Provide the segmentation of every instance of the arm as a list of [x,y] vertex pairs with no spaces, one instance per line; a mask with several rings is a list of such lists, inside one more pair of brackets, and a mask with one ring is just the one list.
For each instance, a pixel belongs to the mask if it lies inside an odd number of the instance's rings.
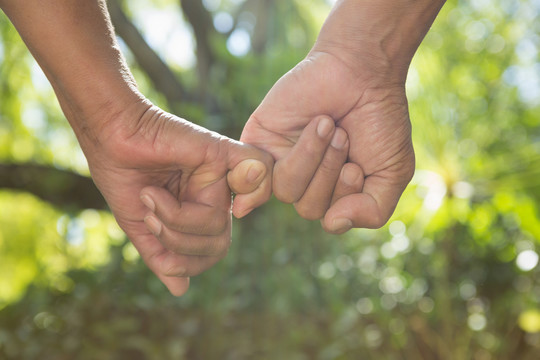
[[261,151],[204,129],[155,107],[140,94],[117,45],[104,0],[85,1],[75,0],[0,0],[0,6],[11,20],[52,84],[62,108],[87,158],[92,177],[107,201],[119,224],[129,237],[147,264],[174,294],[181,295],[188,289],[189,277],[207,269],[224,256],[230,243],[231,223],[231,199],[229,185],[238,193],[233,209],[234,215],[243,216],[269,198],[272,161],[268,155]]
[[[342,233],[353,227],[375,228],[384,225],[391,215],[402,193],[414,173],[414,155],[405,89],[405,81],[410,61],[445,0],[339,0],[334,6],[319,35],[317,42],[306,58],[277,82],[246,124],[241,139],[260,147],[271,153],[276,161],[274,176],[274,191],[279,199],[294,203],[300,215],[309,218],[320,217],[325,230],[334,233]],[[281,164],[292,162],[300,154],[310,150],[301,144],[301,133],[312,120],[323,115],[334,119],[337,129],[345,130],[349,138],[347,163],[342,166],[337,162],[341,170],[333,183],[325,175],[327,193],[333,194],[323,204],[308,190],[321,182],[321,166],[315,173]],[[308,186],[301,189],[292,188],[286,180],[300,173],[312,179]]]
[[360,0],[338,0],[335,5],[322,28],[313,50],[315,52],[327,52],[338,57],[353,70],[370,70],[373,75],[377,75],[390,82],[399,82],[402,86],[405,81],[410,63],[416,51],[446,0],[384,0],[380,1]]

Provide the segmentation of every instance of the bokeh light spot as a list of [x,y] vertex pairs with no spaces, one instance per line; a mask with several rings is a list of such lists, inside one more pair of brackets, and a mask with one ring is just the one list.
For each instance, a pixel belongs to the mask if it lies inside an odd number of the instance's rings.
[[240,28],[233,31],[228,40],[227,41],[227,48],[232,55],[239,57],[245,56],[249,51],[251,47],[250,34],[245,30]]
[[516,266],[523,271],[529,271],[536,267],[538,263],[539,259],[539,257],[537,253],[533,250],[526,250],[519,253],[516,259]]
[[487,323],[486,317],[483,314],[479,313],[473,313],[468,317],[468,321],[467,321],[469,328],[475,331],[480,331],[484,329]]

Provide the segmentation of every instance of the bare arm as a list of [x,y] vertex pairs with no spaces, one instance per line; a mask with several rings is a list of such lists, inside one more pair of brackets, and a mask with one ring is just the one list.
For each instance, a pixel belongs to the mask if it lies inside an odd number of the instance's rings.
[[187,289],[190,276],[200,273],[213,265],[226,254],[230,244],[231,226],[231,186],[238,194],[232,209],[235,215],[241,217],[267,200],[271,191],[272,161],[269,155],[251,146],[240,143],[200,127],[155,107],[140,94],[119,50],[109,18],[104,0],[0,0],[0,5],[11,20],[52,84],[63,110],[75,133],[86,156],[93,179],[107,201],[119,224],[127,234],[147,264],[175,295],[182,295]]
[[[52,84],[67,118],[79,139],[85,144],[90,139],[100,138],[98,133],[111,118],[111,114],[118,114],[140,102],[143,97],[137,90],[136,86],[117,44],[104,1],[52,0],[48,1],[32,0],[2,0],[0,5],[14,25]],[[139,105],[139,112],[145,109]]]
[[351,67],[363,70],[368,68],[388,77],[394,77],[404,82],[411,61],[416,51],[446,0],[338,0],[324,24],[313,50],[318,51],[326,51],[336,55]]

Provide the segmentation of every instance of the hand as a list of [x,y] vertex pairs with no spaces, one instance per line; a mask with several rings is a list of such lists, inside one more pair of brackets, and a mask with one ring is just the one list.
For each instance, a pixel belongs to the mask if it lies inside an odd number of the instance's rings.
[[[405,92],[405,81],[410,63],[414,54],[445,1],[441,0],[395,1],[341,0],[336,2],[324,24],[313,49],[304,60],[277,82],[247,123],[241,139],[267,150],[276,160],[273,183],[275,195],[285,201],[293,202],[300,215],[308,218],[321,217],[323,228],[331,233],[342,233],[353,227],[379,228],[389,219],[401,194],[413,175],[414,169],[414,153],[411,140],[411,129]],[[324,147],[309,128],[314,119],[323,116],[333,118],[338,126],[334,136],[342,129],[346,131],[350,143],[348,161],[342,168],[337,181],[332,185],[340,159],[326,161],[333,156],[326,151],[319,163],[320,156],[309,157],[310,154],[320,154]],[[301,182],[293,183],[295,176],[300,178]]]
[[[306,58],[277,82],[248,121],[240,139],[267,151],[276,159],[274,174],[274,192],[279,199],[289,202],[296,202],[295,206],[300,215],[307,218],[320,217],[324,230],[333,233],[342,233],[353,227],[377,228],[385,224],[393,212],[401,194],[410,180],[414,171],[414,154],[411,139],[411,129],[403,82],[391,82],[384,75],[366,67],[354,68],[330,52],[312,51]],[[329,118],[334,119],[337,126],[335,136],[345,129],[349,139],[348,162],[342,166],[341,155],[314,171],[312,165],[304,166],[309,158],[306,154],[313,152],[307,145],[310,141],[301,141],[305,136],[303,130],[312,134],[308,136],[313,143],[317,138],[315,133],[310,130],[313,122]],[[319,197],[309,194],[314,183]],[[290,180],[295,178],[308,179],[299,183]],[[323,145],[313,145],[319,152]],[[339,178],[335,182],[337,165]],[[322,202],[320,196],[325,196]]]
[[231,228],[231,192],[226,179],[237,194],[232,211],[238,217],[242,217],[254,208],[267,201],[271,194],[272,158],[267,154],[251,146],[234,141],[176,117],[146,103],[142,103],[131,115],[122,115],[102,128],[99,134],[99,143],[81,140],[94,181],[105,197],[114,215],[149,267],[161,280],[173,294],[179,296],[187,291],[190,277],[207,269],[224,257],[230,244]]
[[250,146],[233,141],[164,112],[148,103],[140,93],[119,49],[108,14],[105,0],[87,1],[9,1],[0,3],[0,7],[10,18],[53,86],[62,109],[74,131],[86,156],[93,179],[107,201],[115,217],[148,265],[176,296],[186,292],[189,283],[188,276],[204,271],[224,256],[230,243],[231,221],[231,196],[227,178],[232,189],[238,193],[232,210],[236,216],[242,216],[269,198],[272,160],[269,155]]

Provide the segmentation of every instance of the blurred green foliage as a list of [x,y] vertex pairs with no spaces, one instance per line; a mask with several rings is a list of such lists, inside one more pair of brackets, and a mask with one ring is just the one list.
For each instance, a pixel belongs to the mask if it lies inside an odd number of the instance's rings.
[[[325,235],[318,224],[300,219],[291,206],[272,201],[235,224],[232,247],[226,259],[194,280],[188,295],[174,299],[140,261],[134,248],[121,234],[110,214],[86,209],[66,214],[24,192],[0,191],[0,355],[1,359],[537,359],[540,352],[540,285],[538,259],[540,243],[540,29],[538,0],[448,1],[413,61],[407,84],[418,170],[388,225],[379,230],[354,230],[342,236]],[[261,15],[256,13],[256,1],[204,0],[215,21],[232,18],[231,29],[217,33],[211,43],[216,56],[207,88],[213,103],[185,103],[181,116],[237,138],[245,121],[277,78],[296,64],[308,51],[330,6],[323,1],[270,1],[263,52],[248,46],[245,54],[235,55],[230,40],[239,28],[254,38],[254,28]],[[87,174],[84,159],[45,79],[6,18],[0,16],[0,163],[35,162]],[[126,2],[126,10],[143,33],[149,31],[143,20],[153,11],[160,16],[179,11],[177,1]],[[168,106],[126,48],[126,55],[143,92],[162,107]],[[195,93],[198,87],[194,61],[168,61],[188,89]],[[173,44],[178,51],[185,51],[196,60],[192,44]],[[159,54],[168,59],[167,48],[153,43]]]

